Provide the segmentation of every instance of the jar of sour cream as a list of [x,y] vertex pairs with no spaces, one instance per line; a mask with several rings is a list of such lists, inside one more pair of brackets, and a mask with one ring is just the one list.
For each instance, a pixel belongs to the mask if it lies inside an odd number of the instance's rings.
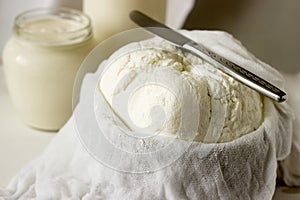
[[18,113],[25,123],[32,127],[40,129],[54,131],[60,129],[71,115],[72,111],[72,91],[77,71],[84,59],[94,46],[93,42],[91,24],[89,17],[77,10],[66,8],[56,8],[54,9],[39,9],[31,10],[21,14],[15,18],[14,25],[13,34],[5,46],[3,54],[3,61],[4,71],[10,95]]

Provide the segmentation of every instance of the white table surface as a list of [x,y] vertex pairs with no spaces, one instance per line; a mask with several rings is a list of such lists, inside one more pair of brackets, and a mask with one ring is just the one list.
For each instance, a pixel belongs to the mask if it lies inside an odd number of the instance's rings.
[[[36,130],[28,127],[22,123],[13,107],[10,97],[9,97],[5,83],[2,66],[0,66],[0,188],[6,186],[11,178],[25,165],[30,161],[34,159],[41,154],[43,150],[55,135],[55,133],[51,132],[45,132]],[[300,200],[300,188],[277,187],[273,200]]]

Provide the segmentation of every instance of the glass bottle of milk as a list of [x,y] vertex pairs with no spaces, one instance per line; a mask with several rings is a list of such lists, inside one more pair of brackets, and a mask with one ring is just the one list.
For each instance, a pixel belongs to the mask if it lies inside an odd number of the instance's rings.
[[98,43],[102,41],[110,36],[119,32],[133,28],[136,28],[136,25],[129,19],[129,15],[130,11],[134,10],[138,10],[143,12],[161,22],[164,22],[165,18],[166,8],[166,0],[83,0],[83,11],[91,17],[93,28],[95,38]]
[[72,111],[72,92],[76,74],[82,62],[94,45],[90,20],[86,15],[79,11],[66,8],[57,8],[55,9],[39,9],[31,10],[21,14],[15,18],[13,34],[5,46],[3,54],[3,62],[4,70],[9,92],[16,110],[25,123],[32,127],[40,129],[54,131],[61,128],[71,115]]

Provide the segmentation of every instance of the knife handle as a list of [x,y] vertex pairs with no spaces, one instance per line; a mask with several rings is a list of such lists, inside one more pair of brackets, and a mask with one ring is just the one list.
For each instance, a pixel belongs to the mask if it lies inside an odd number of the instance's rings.
[[286,100],[286,93],[262,78],[249,71],[234,63],[211,51],[204,47],[204,46],[193,41],[191,41],[183,45],[184,48],[189,50],[217,68],[232,77],[260,93],[278,102],[282,102]]

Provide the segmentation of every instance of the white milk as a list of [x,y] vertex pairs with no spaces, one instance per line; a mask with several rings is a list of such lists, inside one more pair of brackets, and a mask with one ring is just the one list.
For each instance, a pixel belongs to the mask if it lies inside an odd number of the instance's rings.
[[130,11],[134,10],[139,10],[156,19],[162,22],[165,20],[166,0],[83,0],[83,11],[91,17],[93,27],[94,35],[97,41],[100,42],[112,35],[122,31],[137,27],[129,18]]
[[57,130],[63,126],[72,113],[72,91],[76,73],[79,68],[82,61],[90,51],[92,47],[92,39],[90,22],[88,18],[79,11],[68,9],[61,9],[49,12],[48,10],[38,9],[21,14],[15,21],[14,33],[8,42],[4,50],[3,57],[4,70],[9,91],[16,109],[18,113],[26,124],[39,129],[50,130]]

